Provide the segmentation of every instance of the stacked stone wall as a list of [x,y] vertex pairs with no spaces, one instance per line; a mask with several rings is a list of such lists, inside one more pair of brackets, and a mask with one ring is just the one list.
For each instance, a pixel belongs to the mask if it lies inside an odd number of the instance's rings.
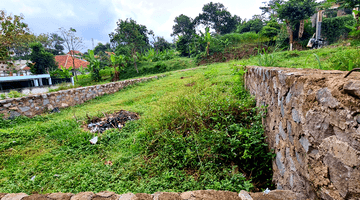
[[273,164],[273,180],[276,184],[278,189],[290,190],[304,194],[310,199],[360,199],[360,77],[360,73],[355,72],[345,79],[345,72],[337,71],[324,71],[309,69],[294,69],[257,67],[249,66],[245,75],[245,84],[248,89],[256,98],[257,106],[266,106],[268,112],[264,124],[267,142],[276,155]]
[[111,94],[116,92],[127,86],[137,83],[147,81],[153,79],[158,79],[157,75],[152,77],[142,78],[109,83],[100,85],[91,86],[59,91],[57,92],[47,93],[36,95],[31,95],[24,97],[1,100],[0,103],[0,115],[2,114],[6,118],[10,118],[18,116],[23,115],[30,117],[41,114],[46,112],[51,111],[56,108],[65,108],[70,106],[74,106],[80,104],[97,97],[106,94]]

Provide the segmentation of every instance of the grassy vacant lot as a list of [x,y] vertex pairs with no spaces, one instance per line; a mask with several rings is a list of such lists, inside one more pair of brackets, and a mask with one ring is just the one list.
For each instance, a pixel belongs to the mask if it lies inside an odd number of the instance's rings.
[[[254,101],[243,88],[241,76],[242,70],[233,68],[234,63],[213,64],[205,68],[192,71],[168,73],[168,77],[130,87],[114,94],[101,97],[78,106],[62,110],[61,113],[49,114],[33,118],[18,118],[12,121],[0,120],[0,192],[20,192],[33,193],[99,191],[107,190],[119,193],[131,192],[182,191],[202,189],[212,189],[238,191],[242,189],[257,190],[271,186],[271,161],[273,154],[267,152],[267,146],[264,142],[263,130],[261,125],[262,111],[254,107]],[[83,130],[82,126],[87,122],[87,116],[103,116],[102,112],[110,113],[121,109],[136,112],[141,116],[141,120],[129,122],[121,131],[117,129],[109,130],[100,135],[99,143],[92,145],[89,141],[95,134]]]
[[241,60],[242,64],[245,65],[270,66],[278,67],[297,68],[311,68],[329,70],[341,70],[346,71],[352,68],[360,67],[360,51],[358,47],[349,47],[342,46],[338,47],[328,47],[320,49],[311,50],[303,51],[285,51],[267,54],[261,51],[262,55],[253,56],[248,59]]

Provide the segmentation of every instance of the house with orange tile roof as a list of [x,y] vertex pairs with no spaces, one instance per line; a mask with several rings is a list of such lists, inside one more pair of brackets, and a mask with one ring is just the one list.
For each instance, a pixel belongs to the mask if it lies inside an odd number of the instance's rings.
[[66,69],[70,69],[68,68],[72,67],[72,69],[77,69],[81,67],[81,66],[86,69],[89,64],[89,62],[85,60],[75,57],[74,58],[75,63],[75,67],[73,67],[73,59],[70,54],[66,54],[68,55],[59,55],[55,56],[55,60],[58,64],[58,68],[61,69],[61,66],[65,67]]

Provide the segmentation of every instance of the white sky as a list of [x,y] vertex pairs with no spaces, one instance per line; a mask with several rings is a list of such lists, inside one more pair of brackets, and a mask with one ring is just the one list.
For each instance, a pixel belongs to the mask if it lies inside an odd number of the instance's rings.
[[[204,0],[179,0],[181,1],[167,0],[75,0],[0,0],[0,9],[4,10],[9,14],[19,15],[21,13],[26,17],[24,21],[28,24],[31,31],[36,34],[57,32],[60,27],[67,29],[71,27],[76,29],[78,36],[83,37],[86,47],[80,51],[83,52],[92,47],[91,39],[94,39],[95,47],[98,42],[104,43],[109,42],[109,33],[113,32],[116,27],[116,22],[119,19],[133,18],[137,23],[145,25],[148,29],[153,30],[156,35],[163,36],[170,42],[172,39],[170,36],[175,17],[184,14],[190,17],[195,18],[202,10],[203,5],[211,2]],[[233,15],[237,15],[244,19],[248,19],[257,14],[262,14],[259,8],[265,0],[221,0],[212,2],[216,3],[219,2],[224,4]]]

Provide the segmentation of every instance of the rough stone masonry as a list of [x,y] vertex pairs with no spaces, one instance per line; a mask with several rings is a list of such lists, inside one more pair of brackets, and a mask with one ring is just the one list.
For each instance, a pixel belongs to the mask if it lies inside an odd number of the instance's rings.
[[276,157],[273,162],[273,180],[277,185],[277,189],[291,190],[295,192],[304,194],[310,199],[360,199],[360,77],[360,73],[355,72],[345,79],[345,72],[337,71],[324,71],[313,69],[296,69],[256,67],[246,67],[247,71],[245,75],[245,85],[256,98],[257,106],[267,106],[267,115],[264,121],[265,134],[270,148],[275,150]]

